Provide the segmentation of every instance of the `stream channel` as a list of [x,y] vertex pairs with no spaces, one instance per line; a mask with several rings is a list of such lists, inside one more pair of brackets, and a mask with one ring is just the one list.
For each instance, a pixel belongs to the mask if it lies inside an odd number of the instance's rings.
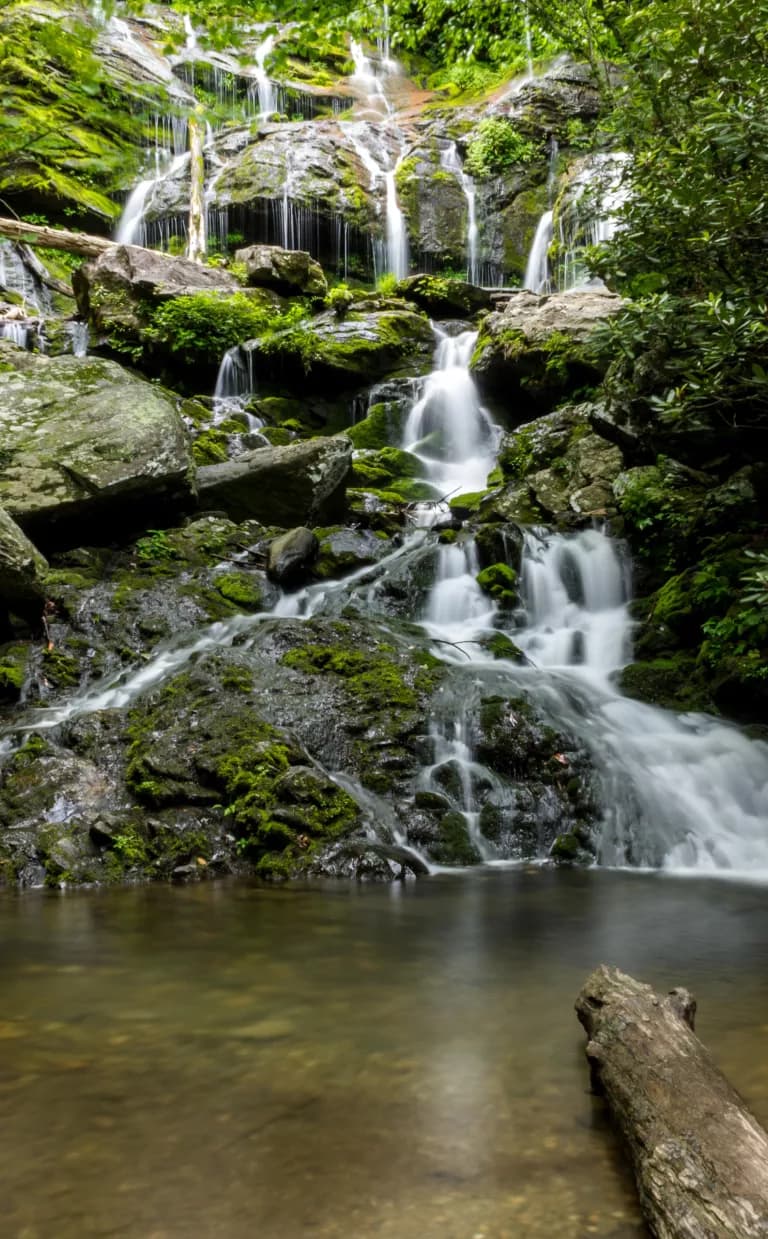
[[[763,1122],[768,1121],[768,913],[761,881],[768,870],[766,746],[711,718],[673,715],[620,697],[610,675],[630,657],[629,570],[620,547],[597,527],[568,536],[529,532],[522,557],[524,607],[508,631],[528,661],[491,660],[481,642],[500,622],[493,603],[478,589],[472,540],[439,546],[435,582],[419,620],[452,671],[433,722],[434,764],[452,761],[460,772],[467,831],[486,865],[385,886],[310,881],[272,888],[231,881],[189,887],[5,894],[0,904],[0,1041],[2,1233],[17,1239],[178,1239],[317,1236],[398,1239],[640,1239],[643,1229],[631,1181],[589,1082],[573,1001],[588,971],[605,960],[663,988],[685,983],[701,1003],[698,1031]],[[482,836],[476,791],[495,776],[474,762],[465,722],[479,691],[525,692],[554,724],[577,736],[589,751],[596,777],[595,853],[600,867],[571,870],[511,861]],[[473,336],[439,329],[436,368],[418,392],[401,438],[440,493],[483,485],[496,453],[498,431],[479,403],[467,369]],[[351,597],[375,615],[383,563],[340,582],[284,595],[269,617],[239,617],[160,650],[142,669],[38,713],[36,731],[85,712],[124,705],[191,657],[284,618],[337,613]],[[394,556],[416,555],[435,538],[433,504]]]

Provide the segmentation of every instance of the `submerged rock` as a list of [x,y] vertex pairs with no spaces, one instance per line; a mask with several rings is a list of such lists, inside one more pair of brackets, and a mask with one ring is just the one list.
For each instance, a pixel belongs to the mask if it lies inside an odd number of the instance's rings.
[[198,478],[201,506],[208,510],[221,509],[234,521],[253,519],[288,528],[300,523],[308,524],[332,522],[344,516],[346,486],[352,458],[352,445],[345,437],[320,438],[278,447],[258,449],[227,463],[200,468]]
[[85,537],[103,543],[132,529],[143,528],[193,505],[195,492],[190,444],[183,422],[170,396],[110,361],[34,355],[1,345],[3,366],[0,372],[0,425],[3,435],[3,460],[0,469],[0,504],[42,548],[74,544]]

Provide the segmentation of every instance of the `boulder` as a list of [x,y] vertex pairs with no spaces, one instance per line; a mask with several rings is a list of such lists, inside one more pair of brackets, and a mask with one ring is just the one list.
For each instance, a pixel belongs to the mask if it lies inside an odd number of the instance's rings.
[[108,541],[133,528],[141,528],[192,505],[195,494],[189,439],[172,397],[110,361],[67,357],[50,358],[0,345],[3,364],[0,368],[0,427],[3,437],[3,455],[0,470],[0,504],[41,548],[75,544],[85,536],[90,544]]
[[305,577],[318,551],[318,540],[315,534],[305,527],[298,527],[272,540],[269,545],[267,571],[270,579],[281,584],[298,581]]
[[499,456],[499,465],[507,484],[502,490],[489,496],[480,507],[483,519],[501,521],[518,520],[524,523],[535,523],[542,520],[602,517],[616,513],[617,504],[613,487],[625,464],[619,447],[592,432],[592,404],[582,404],[565,407],[518,428],[504,437]]
[[235,293],[240,286],[234,276],[218,268],[209,267],[189,260],[136,246],[113,246],[98,258],[85,264],[73,273],[73,285],[80,315],[90,321],[96,331],[107,331],[119,325],[134,334],[144,323],[148,303],[156,304],[165,299],[202,292]]
[[408,301],[412,301],[432,317],[460,319],[466,317],[471,318],[492,306],[492,291],[460,280],[450,279],[440,276],[420,274],[405,278],[397,286],[397,293]]
[[544,296],[522,291],[512,296],[503,310],[489,315],[482,323],[471,367],[481,392],[514,403],[515,412],[523,416],[547,412],[580,388],[597,384],[605,372],[605,363],[595,352],[592,341],[595,328],[620,311],[624,303],[620,297],[605,291],[591,290]]
[[339,520],[344,516],[346,485],[352,458],[352,445],[345,436],[319,438],[277,447],[258,449],[226,463],[201,468],[197,473],[201,504],[206,510],[221,509],[233,520],[256,519],[268,524],[292,528],[297,525]]
[[262,245],[253,245],[236,251],[236,261],[244,264],[247,271],[247,280],[250,285],[271,288],[280,293],[289,294],[301,293],[311,297],[326,297],[327,283],[321,267],[306,251],[288,250],[276,246]]
[[44,579],[48,566],[45,560],[19,527],[4,510],[0,508],[0,602],[13,609],[20,607],[24,609],[42,599],[44,595]]
[[356,308],[341,319],[332,310],[321,313],[302,326],[275,333],[266,338],[246,342],[241,348],[256,379],[280,382],[283,388],[292,391],[317,391],[319,387],[324,393],[354,390],[395,372],[426,373],[430,369],[434,343],[432,329],[426,317],[396,301],[391,308],[367,311]]

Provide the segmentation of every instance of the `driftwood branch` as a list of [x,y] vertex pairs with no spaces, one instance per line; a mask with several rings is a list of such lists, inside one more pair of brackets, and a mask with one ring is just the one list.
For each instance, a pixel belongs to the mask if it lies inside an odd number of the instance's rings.
[[626,1142],[636,1178],[642,1209],[656,1239],[768,1239],[768,1136],[711,1060],[692,1028],[696,1004],[686,990],[676,990],[665,997],[615,969],[600,966],[588,979],[577,999],[576,1011],[589,1037],[587,1052],[594,1089],[604,1094],[614,1120]]
[[0,236],[25,245],[37,245],[79,254],[89,257],[96,257],[112,247],[116,243],[109,239],[93,235],[31,224],[14,219],[0,217]]

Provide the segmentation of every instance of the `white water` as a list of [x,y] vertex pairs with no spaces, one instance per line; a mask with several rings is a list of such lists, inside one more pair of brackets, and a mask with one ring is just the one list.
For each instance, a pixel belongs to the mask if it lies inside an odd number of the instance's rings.
[[74,320],[67,324],[67,331],[71,340],[72,354],[76,357],[81,358],[87,356],[89,341],[89,328],[87,322]]
[[27,320],[10,319],[0,322],[0,337],[9,340],[20,348],[26,349],[30,330],[30,326]]
[[41,313],[49,313],[52,307],[50,292],[40,279],[25,261],[15,243],[0,238],[0,299],[3,290],[21,295],[27,306]]
[[386,96],[382,82],[375,72],[370,59],[366,56],[361,44],[356,39],[350,38],[350,52],[354,66],[354,71],[350,79],[351,83],[365,96],[367,109],[376,115],[380,120],[382,116],[389,116],[392,110]]
[[399,279],[405,278],[409,270],[409,250],[408,237],[404,217],[398,202],[395,178],[397,165],[392,169],[388,170],[385,175],[386,193],[386,231],[387,271]]
[[438,496],[460,493],[470,493],[485,489],[488,474],[494,466],[499,433],[486,410],[481,406],[478,393],[468,369],[477,334],[471,331],[452,336],[436,327],[437,344],[435,368],[425,381],[423,392],[411,411],[405,424],[401,446],[418,457],[422,463],[425,477],[434,485]]
[[[554,725],[579,739],[590,752],[597,774],[602,817],[594,825],[600,864],[644,866],[678,872],[717,873],[768,880],[768,745],[749,739],[736,728],[704,715],[680,715],[622,697],[613,684],[614,674],[631,658],[631,623],[628,612],[629,587],[627,567],[614,542],[596,529],[569,536],[527,534],[521,569],[525,611],[522,628],[508,633],[530,661],[529,668],[494,663],[493,672],[477,641],[495,620],[474,580],[470,551],[456,546],[442,549],[440,568],[424,619],[428,633],[455,647],[436,646],[434,651],[458,665],[471,658],[475,675],[491,675],[495,691],[524,692]],[[453,752],[453,760],[472,763],[472,756]]]
[[198,45],[198,38],[189,14],[185,13],[183,16],[183,26],[185,34],[185,46],[188,51],[193,51],[197,49]]
[[549,208],[540,218],[529,254],[523,283],[523,287],[535,293],[550,293],[551,289],[549,250],[553,237],[553,211]]
[[467,262],[467,281],[477,285],[480,281],[478,257],[478,228],[476,214],[476,191],[474,179],[465,173],[458,152],[456,143],[452,142],[441,152],[441,166],[452,173],[460,184],[467,203],[467,238],[466,242]]
[[275,40],[273,35],[270,35],[260,43],[255,52],[255,75],[257,87],[259,114],[263,118],[269,118],[276,110],[276,102],[274,85],[266,71],[265,64],[267,57],[271,55],[274,49]]

